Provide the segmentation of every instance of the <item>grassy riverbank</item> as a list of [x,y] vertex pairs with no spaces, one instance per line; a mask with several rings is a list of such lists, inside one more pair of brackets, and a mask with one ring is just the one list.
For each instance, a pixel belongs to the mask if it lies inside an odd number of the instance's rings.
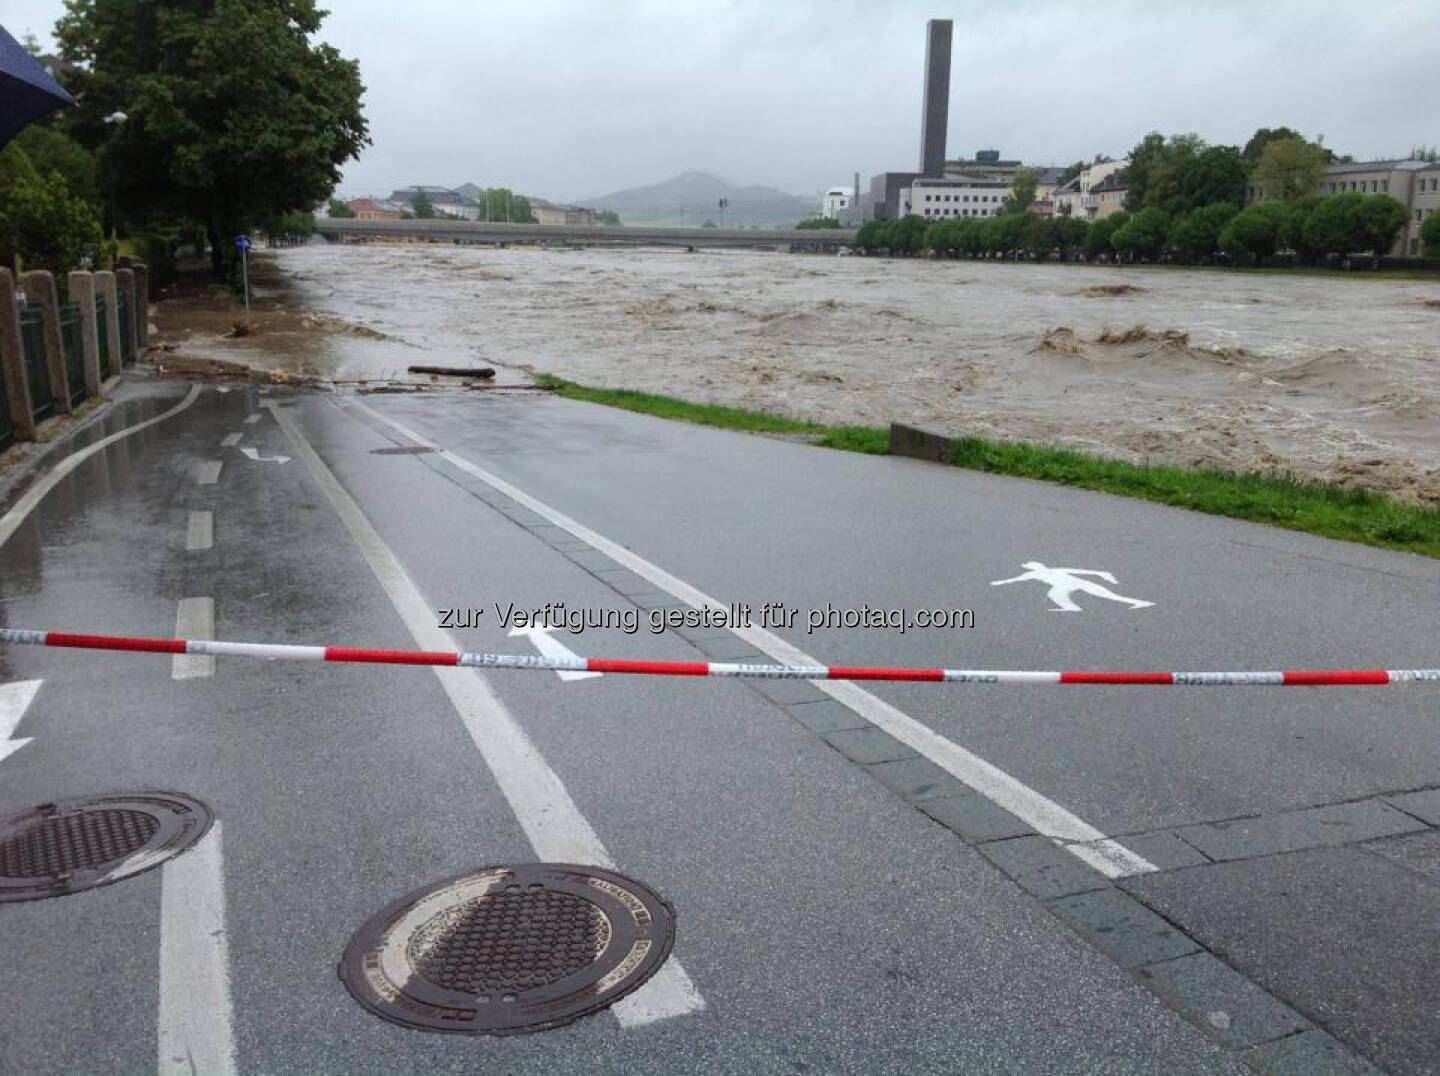
[[[950,463],[969,469],[1059,483],[1380,547],[1440,557],[1440,510],[1392,500],[1375,491],[1272,474],[1238,473],[1212,469],[1196,470],[1170,466],[1144,466],[1049,446],[1006,442],[974,437],[957,440]],[[706,426],[757,433],[805,435],[817,445],[850,451],[888,455],[890,437],[885,427],[829,426],[745,409],[693,403],[671,397],[628,390],[598,389],[543,375],[539,379],[565,397]]]

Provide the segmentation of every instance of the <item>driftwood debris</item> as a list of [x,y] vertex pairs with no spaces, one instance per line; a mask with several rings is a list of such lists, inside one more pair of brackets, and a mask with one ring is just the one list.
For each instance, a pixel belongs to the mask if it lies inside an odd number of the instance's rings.
[[489,379],[494,377],[496,372],[493,368],[484,367],[462,368],[417,365],[408,367],[409,373]]

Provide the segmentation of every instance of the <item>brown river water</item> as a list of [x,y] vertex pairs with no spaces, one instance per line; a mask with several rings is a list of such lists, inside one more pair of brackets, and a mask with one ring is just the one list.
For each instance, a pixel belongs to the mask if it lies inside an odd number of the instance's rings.
[[204,344],[203,353],[332,377],[400,375],[412,363],[495,366],[509,382],[543,371],[595,386],[639,389],[833,423],[880,425],[896,420],[953,431],[1057,444],[1136,461],[1281,471],[1353,482],[1440,504],[1440,283],[1088,266],[887,260],[773,253],[620,249],[556,250],[415,245],[315,245],[266,253],[286,283],[277,296],[287,309],[306,312],[296,332]]

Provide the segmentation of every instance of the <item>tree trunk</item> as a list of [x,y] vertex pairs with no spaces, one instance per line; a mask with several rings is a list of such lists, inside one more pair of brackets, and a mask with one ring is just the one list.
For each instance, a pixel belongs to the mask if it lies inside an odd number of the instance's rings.
[[224,249],[222,245],[218,224],[213,217],[207,221],[206,228],[207,240],[210,246],[212,269],[214,276],[222,280],[225,276]]

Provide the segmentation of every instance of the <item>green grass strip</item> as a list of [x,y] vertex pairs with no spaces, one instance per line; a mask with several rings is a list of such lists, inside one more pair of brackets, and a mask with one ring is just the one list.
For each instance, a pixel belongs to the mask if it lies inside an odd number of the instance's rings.
[[[1175,466],[1144,466],[1056,447],[967,437],[955,441],[950,461],[953,465],[995,474],[1035,479],[1131,497],[1373,546],[1440,557],[1440,509],[1399,502],[1373,490],[1275,474],[1231,472],[1212,468],[1192,469]],[[863,426],[830,426],[739,408],[693,403],[672,397],[629,390],[596,389],[543,374],[536,379],[564,397],[712,427],[750,432],[811,434],[819,446],[883,456],[889,452],[889,429]]]

